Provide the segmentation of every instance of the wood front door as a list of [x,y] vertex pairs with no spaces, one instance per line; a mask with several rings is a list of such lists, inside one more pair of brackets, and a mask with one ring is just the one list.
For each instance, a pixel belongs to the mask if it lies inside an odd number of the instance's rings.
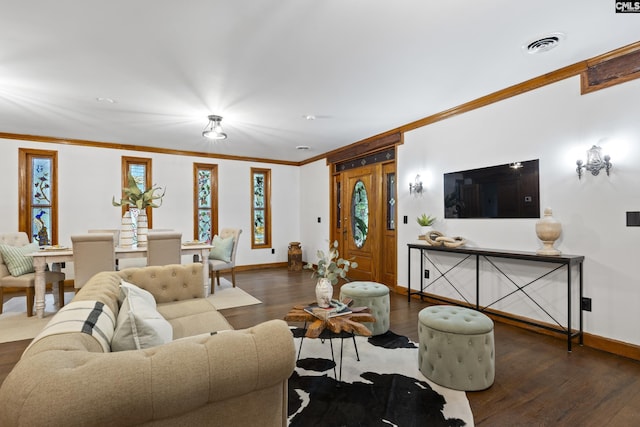
[[[392,202],[390,211],[387,199],[390,195],[395,195],[395,163],[387,164],[378,163],[345,171],[333,176],[332,205],[332,240],[338,240],[341,258],[356,260],[358,267],[349,271],[348,276],[350,280],[373,281],[395,287],[396,256],[395,219],[395,203]],[[394,179],[388,180],[389,173],[393,175]],[[390,212],[393,218],[389,218]]]

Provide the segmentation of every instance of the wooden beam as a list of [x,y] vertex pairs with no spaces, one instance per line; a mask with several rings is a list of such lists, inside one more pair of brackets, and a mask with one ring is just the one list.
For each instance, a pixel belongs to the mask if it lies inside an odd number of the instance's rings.
[[640,42],[587,61],[587,67],[585,71],[581,73],[581,93],[585,94],[626,82],[640,77]]
[[369,153],[375,152],[394,145],[403,143],[403,136],[399,131],[387,134],[383,134],[354,143],[337,150],[335,150],[327,154],[327,164],[331,164],[350,159]]

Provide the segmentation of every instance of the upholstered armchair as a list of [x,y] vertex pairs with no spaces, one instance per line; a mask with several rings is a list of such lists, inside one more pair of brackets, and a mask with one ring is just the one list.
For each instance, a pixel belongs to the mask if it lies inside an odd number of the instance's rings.
[[[35,274],[33,266],[33,258],[27,255],[39,250],[39,246],[36,242],[30,243],[27,234],[23,232],[0,234],[0,315],[3,310],[3,292],[4,288],[24,288],[26,292],[27,316],[32,316],[33,312],[35,292]],[[45,271],[45,282],[55,284],[54,288],[58,287],[59,303],[61,307],[64,305],[64,286],[65,274],[61,272],[49,271]]]
[[72,235],[71,238],[74,254],[74,287],[76,291],[83,287],[86,282],[93,276],[98,273],[104,271],[113,271],[116,269],[115,246],[115,236],[114,232],[97,233],[91,232],[87,234],[77,235]]
[[241,229],[225,228],[221,230],[219,235],[214,236],[212,243],[213,247],[209,256],[209,267],[211,282],[211,293],[214,294],[214,279],[213,272],[215,272],[215,276],[218,286],[220,286],[220,271],[231,270],[232,276],[232,284],[235,288],[235,271],[236,255],[239,237],[242,231]]

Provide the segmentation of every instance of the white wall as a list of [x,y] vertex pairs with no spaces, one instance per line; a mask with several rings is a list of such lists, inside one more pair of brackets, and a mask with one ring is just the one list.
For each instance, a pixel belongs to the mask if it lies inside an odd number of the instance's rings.
[[[329,205],[330,189],[330,167],[326,165],[326,160],[323,159],[301,167],[301,190],[300,201],[301,241],[304,262],[317,262],[316,254],[317,250],[327,248],[330,232],[330,209]],[[321,222],[317,223],[319,217]]]
[[[58,152],[59,244],[70,245],[70,236],[91,229],[120,228],[121,209],[111,205],[113,195],[119,200],[121,192],[121,156],[151,157],[153,182],[162,187],[167,187],[162,207],[153,210],[153,227],[174,229],[183,233],[183,240],[193,239],[193,162],[218,164],[219,228],[232,227],[242,229],[237,257],[238,265],[266,264],[287,261],[288,242],[300,239],[300,167],[292,166],[120,150],[0,139],[0,175],[2,179],[0,186],[0,233],[18,230],[18,191],[17,187],[18,167],[18,151],[20,147],[44,150],[54,150]],[[271,254],[271,249],[251,250],[251,225],[250,210],[251,196],[250,167],[271,168],[272,200],[272,246],[276,254]],[[125,260],[126,267],[140,262]],[[73,277],[72,268],[67,267],[68,277]]]
[[[461,236],[468,239],[468,246],[509,250],[536,251],[541,245],[535,234],[535,219],[443,219],[443,173],[540,158],[540,188],[541,208],[550,207],[563,226],[563,233],[556,245],[564,254],[584,255],[584,295],[593,299],[593,312],[584,312],[585,332],[640,345],[640,279],[637,247],[640,241],[640,227],[626,227],[626,211],[640,211],[640,127],[637,104],[640,94],[640,79],[585,95],[579,94],[579,81],[576,77],[461,115],[406,133],[404,143],[398,150],[399,216],[409,216],[409,224],[399,226],[398,263],[398,284],[405,287],[407,282],[407,242],[417,242],[419,227],[414,218],[423,212],[439,217],[434,228],[449,236]],[[532,290],[552,314],[562,319],[566,312],[566,272],[561,272],[539,282],[539,290]],[[603,171],[597,177],[588,173],[579,181],[575,170],[577,158],[586,161],[586,150],[595,144],[601,145],[605,154],[610,154],[613,165],[610,178]],[[485,271],[481,279],[486,293],[497,294],[503,289],[514,288]],[[507,262],[507,270],[525,283],[538,267]],[[534,317],[532,304],[505,300],[499,308]],[[418,198],[408,195],[408,186],[417,173],[421,174],[425,185],[424,195]],[[455,277],[463,283],[475,283],[471,266],[460,270]],[[443,285],[436,283],[439,294],[450,295]],[[418,280],[412,273],[412,289]]]
[[[513,98],[406,133],[404,143],[398,150],[398,285],[407,286],[407,242],[415,242],[420,228],[414,218],[423,212],[438,216],[435,228],[448,235],[466,237],[469,246],[511,250],[535,251],[540,245],[534,231],[535,219],[467,219],[443,220],[443,173],[539,158],[541,208],[552,207],[556,218],[563,223],[563,234],[556,246],[564,253],[584,255],[584,295],[593,299],[593,312],[584,312],[585,332],[640,345],[640,278],[638,255],[640,227],[625,227],[625,211],[640,209],[640,124],[636,99],[640,99],[640,79],[583,96],[579,94],[579,79],[572,78]],[[93,228],[119,227],[120,209],[111,206],[111,196],[120,194],[120,159],[121,155],[153,158],[153,181],[168,188],[164,205],[154,211],[154,227],[179,229],[186,236],[192,236],[192,162],[219,164],[219,227],[241,227],[243,231],[238,254],[238,265],[286,262],[289,241],[302,241],[304,261],[313,260],[315,251],[326,246],[329,236],[329,168],[323,160],[299,167],[72,146],[0,139],[0,206],[1,232],[17,230],[17,147],[57,150],[59,154],[60,243],[69,244],[69,235]],[[272,168],[273,256],[270,250],[250,250],[249,170],[251,166]],[[579,181],[575,172],[575,159],[585,159],[585,152],[592,144],[601,144],[605,152],[611,155],[614,166],[611,177],[586,175]],[[566,309],[564,273],[558,273],[542,281],[533,293],[562,321]],[[484,297],[496,295],[509,286],[489,272],[483,272],[482,283],[487,285]],[[505,266],[518,280],[524,281],[536,274],[537,267],[515,262]],[[505,301],[499,308],[536,317],[531,303]],[[417,173],[421,174],[425,187],[424,195],[417,198],[409,195],[407,187]],[[464,283],[473,281],[469,267],[452,276]],[[408,215],[408,224],[402,224],[403,215]]]

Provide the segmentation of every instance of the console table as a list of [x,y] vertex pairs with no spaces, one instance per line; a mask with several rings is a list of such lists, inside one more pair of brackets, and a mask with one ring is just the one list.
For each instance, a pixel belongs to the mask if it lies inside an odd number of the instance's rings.
[[[408,243],[408,299],[410,303],[412,295],[418,295],[422,298],[426,296],[433,299],[450,302],[425,292],[423,272],[425,259],[438,271],[439,276],[433,279],[432,284],[437,280],[444,279],[455,288],[454,284],[447,278],[447,274],[460,265],[467,259],[475,259],[475,269],[476,275],[475,288],[476,302],[468,304],[479,311],[486,311],[493,305],[507,297],[517,293],[521,293],[535,303],[557,326],[540,323],[492,311],[491,314],[563,334],[567,336],[568,351],[571,351],[573,338],[578,337],[579,344],[583,344],[583,314],[580,304],[583,297],[583,266],[584,256],[572,255],[565,255],[551,256],[539,255],[534,252],[504,251],[490,249],[461,247],[453,248],[423,244]],[[566,328],[558,321],[539,303],[528,293],[526,288],[537,281],[562,268],[566,268],[567,314]],[[515,290],[495,300],[484,306],[480,306],[480,267],[481,261],[486,261],[500,274],[508,280],[515,286]],[[523,285],[518,285],[501,269],[493,262],[495,258],[521,260],[553,264],[550,270]],[[578,306],[579,314],[579,330],[574,332],[571,327],[572,303],[572,267],[577,267],[579,274],[579,302]],[[429,257],[430,252],[443,252],[461,255],[461,260],[444,272]],[[420,291],[411,291],[411,250],[416,250],[420,252]]]

